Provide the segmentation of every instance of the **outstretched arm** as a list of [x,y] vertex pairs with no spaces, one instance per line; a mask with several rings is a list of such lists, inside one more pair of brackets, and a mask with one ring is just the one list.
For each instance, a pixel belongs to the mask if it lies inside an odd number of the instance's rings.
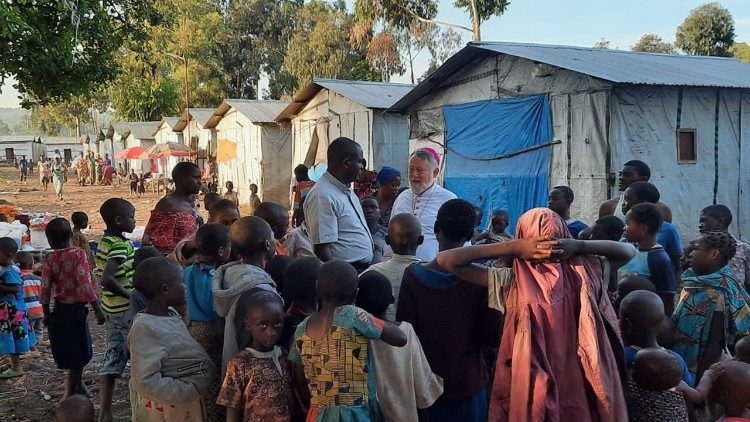
[[628,261],[634,257],[637,253],[637,249],[632,245],[628,243],[606,240],[587,240],[565,239],[559,239],[556,247],[554,253],[555,258],[562,259],[568,259],[575,255],[585,255],[587,254],[604,256],[611,259],[621,261]]

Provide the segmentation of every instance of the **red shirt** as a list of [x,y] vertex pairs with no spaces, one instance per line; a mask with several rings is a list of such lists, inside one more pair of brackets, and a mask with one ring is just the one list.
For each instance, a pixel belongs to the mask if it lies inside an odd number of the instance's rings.
[[49,304],[53,297],[56,302],[68,304],[97,301],[97,295],[91,280],[89,265],[85,251],[77,247],[70,247],[65,249],[53,250],[44,257],[42,271],[42,281],[41,304]]

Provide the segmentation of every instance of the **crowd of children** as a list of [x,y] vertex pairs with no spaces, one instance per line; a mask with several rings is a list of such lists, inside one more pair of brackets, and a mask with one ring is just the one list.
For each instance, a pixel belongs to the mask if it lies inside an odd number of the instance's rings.
[[[241,217],[230,182],[225,196],[205,195],[208,221],[166,253],[149,245],[136,249],[126,235],[135,229],[135,207],[125,199],[109,198],[98,210],[107,228],[92,253],[84,233],[89,217],[80,212],[50,221],[45,231],[50,246],[35,276],[33,257],[8,238],[0,238],[0,353],[10,356],[10,364],[0,379],[23,375],[19,356],[31,350],[46,332],[55,364],[67,374],[57,410],[57,420],[92,420],[94,415],[82,375],[93,354],[88,312],[105,328],[106,344],[101,366],[99,420],[111,421],[114,385],[130,365],[129,397],[133,421],[335,421],[634,420],[750,420],[750,300],[744,283],[750,282],[750,247],[728,234],[732,213],[722,205],[708,206],[698,217],[701,234],[684,252],[676,227],[665,220],[657,187],[641,180],[625,188],[621,216],[607,214],[589,226],[569,215],[575,193],[564,185],[551,189],[547,208],[532,209],[520,217],[514,238],[508,231],[510,215],[504,210],[493,211],[486,231],[478,231],[477,207],[461,199],[448,200],[438,211],[434,228],[440,251],[436,259],[423,263],[415,254],[424,239],[420,223],[413,214],[395,214],[383,226],[378,197],[364,196],[360,202],[376,253],[371,266],[363,272],[341,259],[320,262],[307,238],[301,204],[294,204],[294,230],[289,230],[289,211],[275,202],[255,202],[252,216]],[[294,170],[306,190],[312,185],[303,169]],[[300,189],[294,201],[305,201]]]

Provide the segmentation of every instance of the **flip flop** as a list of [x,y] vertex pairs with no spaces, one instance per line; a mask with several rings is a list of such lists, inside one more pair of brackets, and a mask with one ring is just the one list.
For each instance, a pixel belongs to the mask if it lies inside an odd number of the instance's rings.
[[23,371],[19,371],[13,370],[11,367],[0,374],[0,379],[9,379],[19,377],[25,374]]

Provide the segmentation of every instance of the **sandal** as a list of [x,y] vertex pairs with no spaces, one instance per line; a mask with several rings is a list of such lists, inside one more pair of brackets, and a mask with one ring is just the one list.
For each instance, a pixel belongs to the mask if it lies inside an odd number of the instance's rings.
[[25,374],[23,371],[17,371],[11,368],[9,368],[0,374],[0,379],[9,379],[19,377]]

